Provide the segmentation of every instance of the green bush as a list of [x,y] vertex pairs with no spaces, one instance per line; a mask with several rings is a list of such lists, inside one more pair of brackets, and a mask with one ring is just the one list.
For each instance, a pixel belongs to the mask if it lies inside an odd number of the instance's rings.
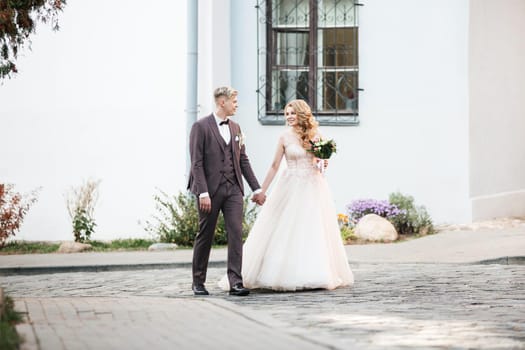
[[37,200],[37,193],[40,187],[29,194],[22,194],[15,191],[13,184],[8,184],[0,183],[0,248],[5,246],[10,236],[14,236],[19,231],[23,221],[29,209]]
[[81,209],[77,209],[72,219],[72,223],[75,242],[81,242],[81,243],[90,241],[91,234],[94,233],[96,224],[93,219],[89,216],[85,210]]
[[[12,299],[8,296],[4,296],[4,300],[0,300],[0,304],[4,303],[3,304],[3,310],[0,310],[0,349],[12,350],[19,349],[22,340],[16,331],[15,325],[21,322],[22,318],[21,314],[14,309],[14,303]],[[2,293],[0,293],[0,297],[2,297]]]
[[67,209],[72,221],[72,226],[75,242],[89,242],[93,233],[95,232],[94,208],[98,199],[98,189],[100,184],[100,180],[90,180],[85,181],[82,185],[70,189],[66,194],[66,203]]
[[[161,190],[158,194],[154,195],[155,207],[159,214],[154,216],[152,221],[146,221],[146,231],[154,235],[158,235],[160,242],[171,243],[175,243],[180,246],[188,247],[192,247],[194,242],[195,237],[198,232],[199,222],[197,203],[197,199],[193,194],[180,192],[176,195],[171,196]],[[257,207],[251,203],[249,196],[244,198],[243,221],[243,239],[246,238],[253,224],[257,215]],[[224,218],[220,212],[213,242],[214,245],[223,245],[227,244],[227,234],[225,229]]]
[[390,193],[389,202],[399,208],[403,212],[391,218],[389,218],[399,234],[417,234],[422,235],[431,234],[435,232],[431,218],[424,206],[416,206],[414,203],[414,198],[408,195],[404,195],[399,192]]
[[349,243],[352,241],[356,241],[357,240],[357,236],[354,233],[352,228],[347,225],[344,225],[340,227],[341,237],[343,241],[344,244]]

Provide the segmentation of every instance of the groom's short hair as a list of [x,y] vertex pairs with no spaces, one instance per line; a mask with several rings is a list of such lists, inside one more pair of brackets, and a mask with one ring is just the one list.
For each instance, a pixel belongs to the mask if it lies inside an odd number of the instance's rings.
[[228,99],[229,99],[237,95],[238,93],[238,91],[232,88],[227,86],[222,86],[224,87],[219,87],[215,89],[214,94],[214,98],[216,102],[219,98],[224,96],[225,97]]

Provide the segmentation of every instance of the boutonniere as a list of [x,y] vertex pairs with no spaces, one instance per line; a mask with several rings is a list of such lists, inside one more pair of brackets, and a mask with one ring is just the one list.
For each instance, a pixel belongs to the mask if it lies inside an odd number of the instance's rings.
[[241,132],[239,132],[235,137],[235,141],[238,142],[239,148],[243,148],[242,147],[245,143],[245,135]]

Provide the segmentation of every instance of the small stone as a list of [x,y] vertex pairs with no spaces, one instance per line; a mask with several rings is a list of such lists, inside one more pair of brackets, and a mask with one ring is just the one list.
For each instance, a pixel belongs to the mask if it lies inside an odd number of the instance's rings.
[[173,250],[177,249],[178,246],[174,243],[155,243],[151,245],[148,248],[149,251],[164,251]]
[[66,241],[68,242],[62,242],[58,250],[59,253],[73,253],[82,252],[88,250],[89,250],[93,247],[89,244],[76,242]]

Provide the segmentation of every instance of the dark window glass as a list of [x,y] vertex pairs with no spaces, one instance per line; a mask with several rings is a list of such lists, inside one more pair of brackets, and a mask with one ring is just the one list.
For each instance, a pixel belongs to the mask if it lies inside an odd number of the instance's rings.
[[352,0],[269,0],[259,2],[257,7],[259,12],[259,94],[259,119],[264,124],[284,124],[283,109],[288,101],[298,98],[306,100],[310,105],[315,115],[321,124],[334,125],[358,124],[358,43],[357,4]]

